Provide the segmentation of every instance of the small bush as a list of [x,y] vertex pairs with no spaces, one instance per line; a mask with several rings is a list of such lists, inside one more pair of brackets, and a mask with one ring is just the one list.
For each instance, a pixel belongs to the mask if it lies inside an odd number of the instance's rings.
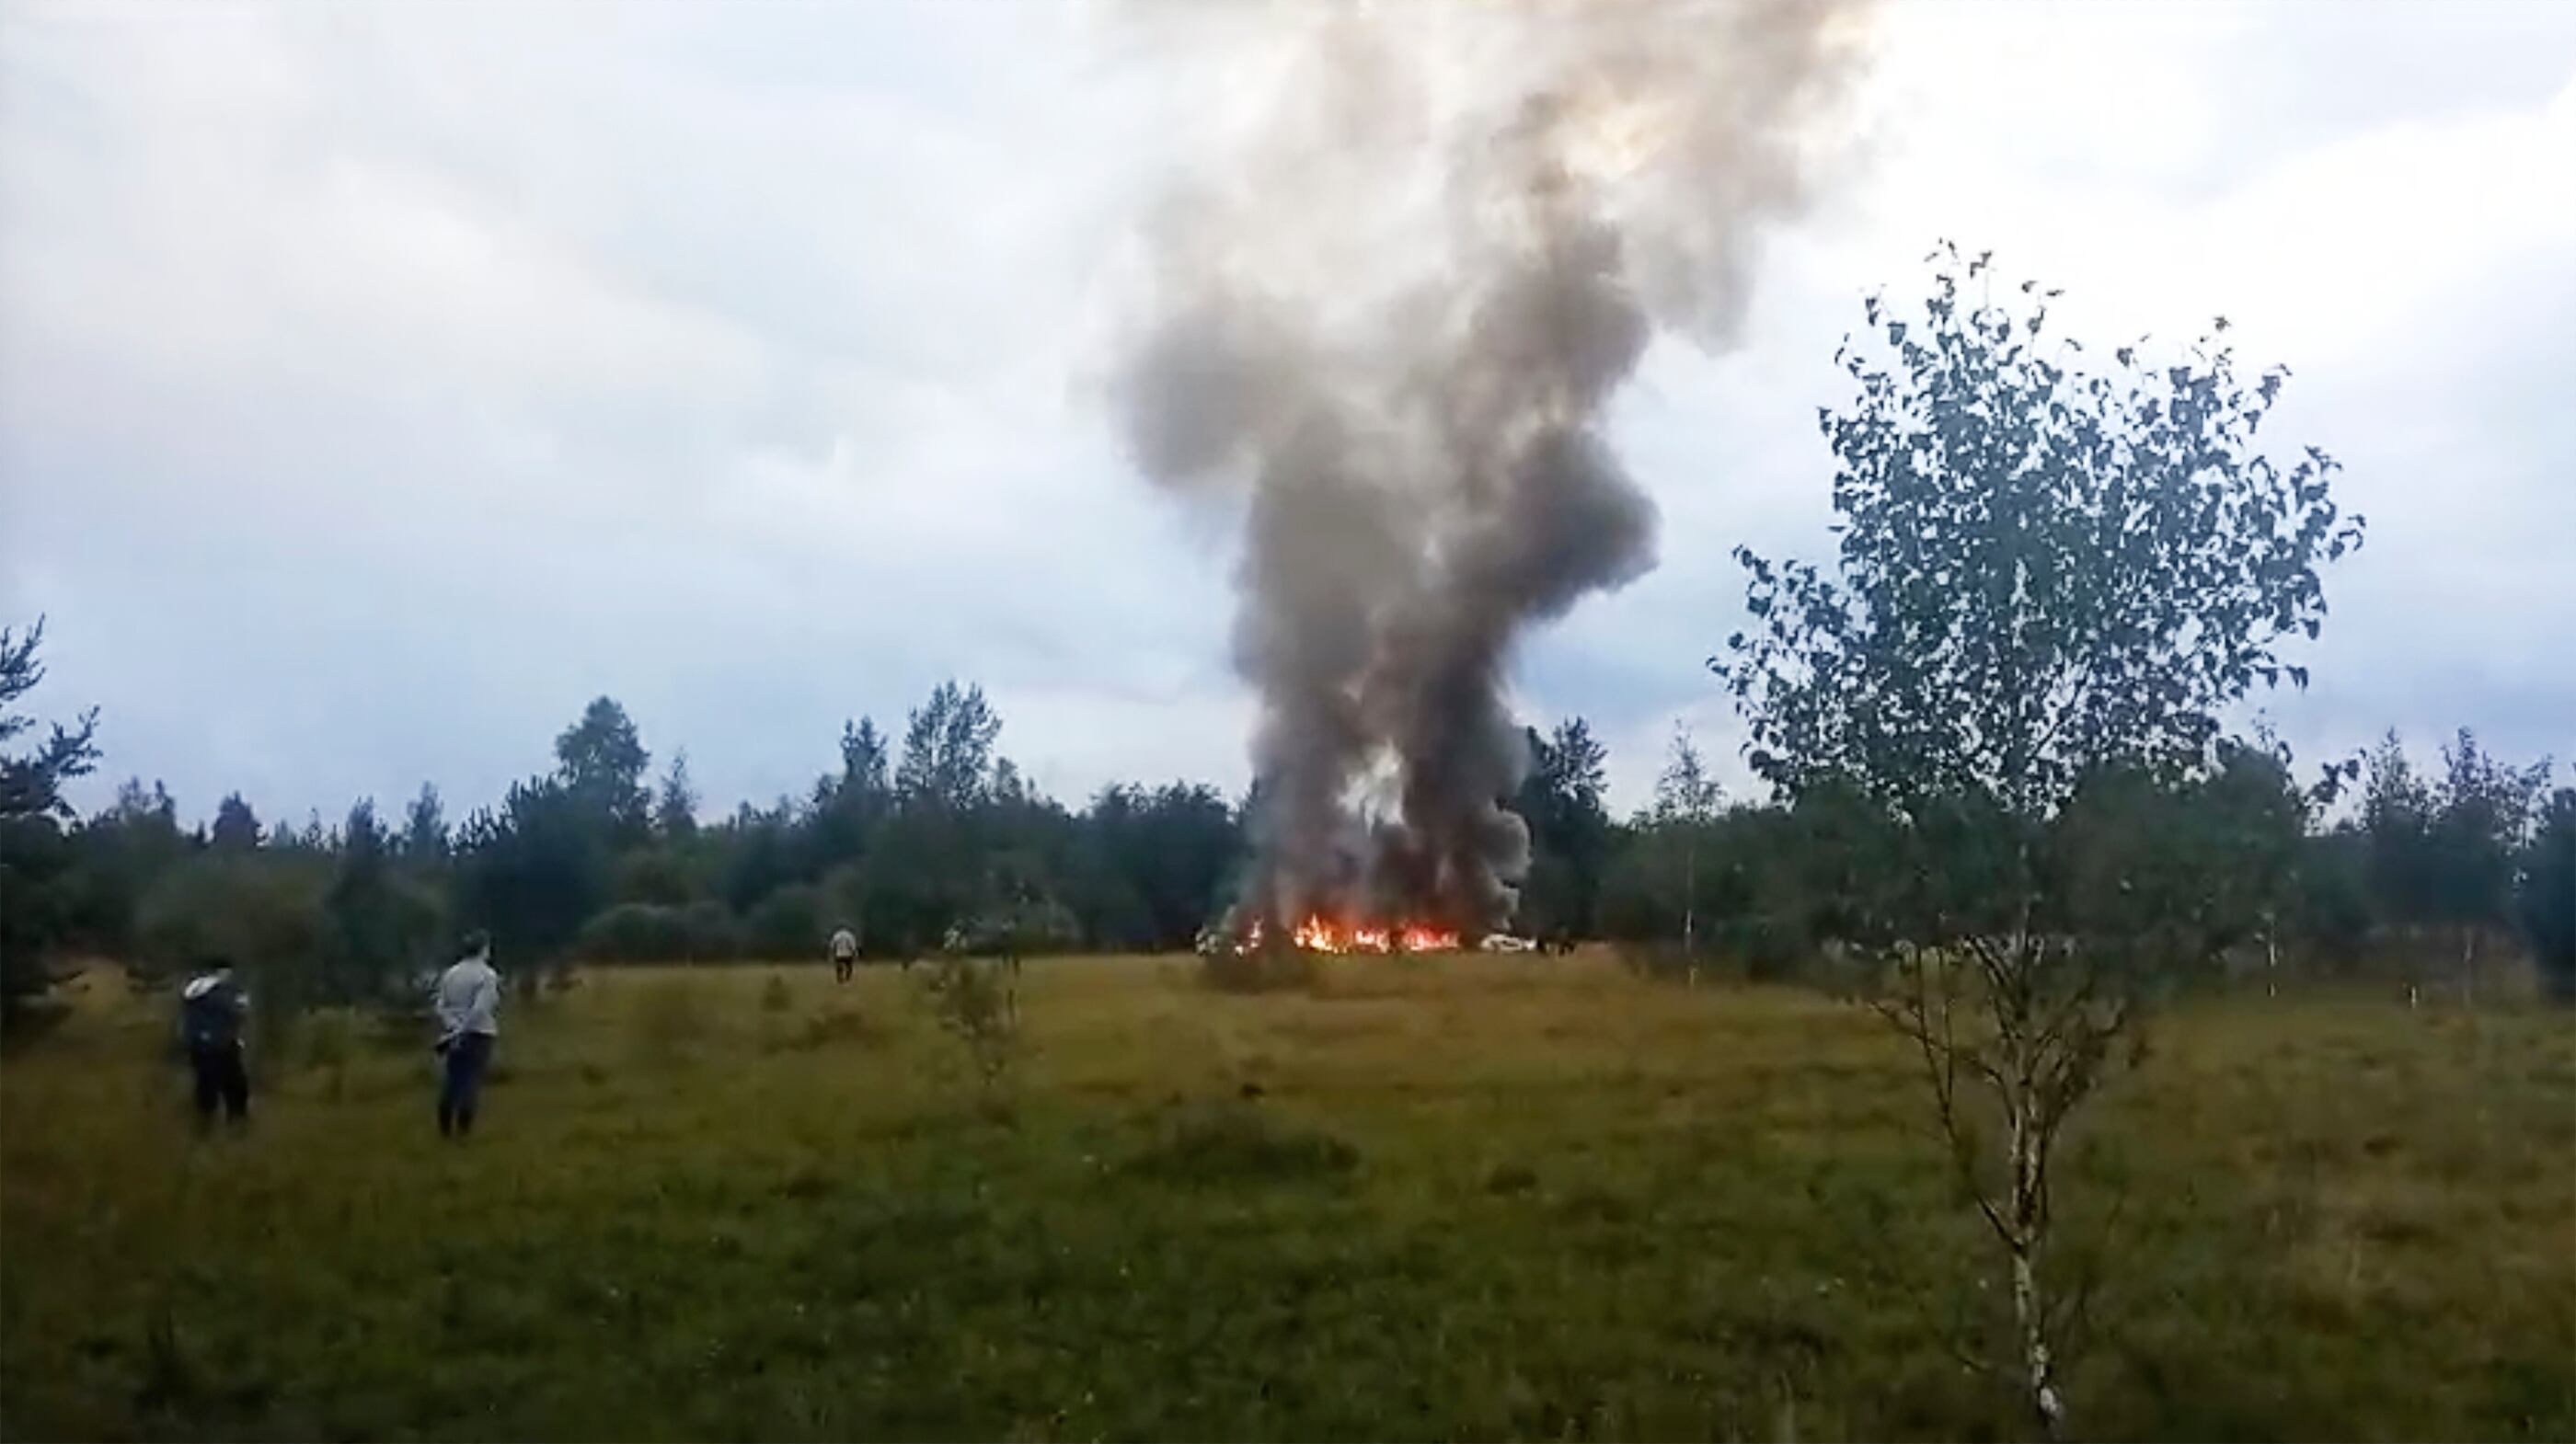
[[963,1044],[987,1106],[1000,1106],[1020,1049],[1017,972],[1010,962],[949,953],[934,960],[924,986],[940,1027]]
[[1504,1195],[1528,1193],[1537,1187],[1537,1177],[1534,1170],[1526,1163],[1506,1162],[1495,1166],[1488,1174],[1484,1188],[1489,1194]]
[[1344,1140],[1316,1129],[1283,1123],[1248,1102],[1228,1101],[1183,1106],[1166,1115],[1151,1143],[1127,1162],[1126,1171],[1144,1177],[1181,1184],[1282,1183],[1338,1178],[1355,1172],[1360,1162],[1359,1150]]
[[299,1006],[318,988],[328,950],[323,899],[330,880],[328,868],[299,858],[205,854],[193,856],[163,874],[137,904],[135,973],[163,980],[183,977],[214,956],[232,959],[268,996]]
[[765,982],[760,995],[760,1007],[764,1012],[774,1014],[788,1012],[793,1006],[793,992],[783,977],[773,972]]

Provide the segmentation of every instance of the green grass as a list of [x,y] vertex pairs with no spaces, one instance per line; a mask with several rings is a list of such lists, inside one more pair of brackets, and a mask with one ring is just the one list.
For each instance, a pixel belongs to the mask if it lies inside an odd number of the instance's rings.
[[[1000,1114],[908,980],[875,968],[844,989],[821,968],[592,973],[573,994],[509,1013],[480,1137],[453,1148],[433,1136],[429,1053],[365,1027],[311,1029],[259,1063],[267,1076],[251,1137],[192,1144],[162,1018],[95,976],[68,1023],[0,1066],[0,1431],[11,1437],[1978,1437],[2019,1431],[2010,1402],[1951,1353],[1992,1323],[1986,1244],[1951,1191],[1908,1057],[1865,1011],[1791,991],[1668,988],[1584,959],[1336,960],[1307,992],[1231,996],[1203,990],[1188,959],[1033,963],[1024,978],[1025,1047]],[[2160,1021],[2150,1061],[2108,1094],[2067,1163],[2066,1230],[2087,1238],[2124,1193],[2095,1339],[2069,1378],[2078,1430],[2107,1437],[2576,1437],[2576,1034],[2566,1013],[2406,1008],[2346,997],[2199,1002]]]

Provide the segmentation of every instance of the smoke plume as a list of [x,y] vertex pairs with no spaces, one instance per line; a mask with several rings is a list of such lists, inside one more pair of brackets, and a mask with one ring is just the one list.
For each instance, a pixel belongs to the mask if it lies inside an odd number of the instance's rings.
[[1528,762],[1504,690],[1516,639],[1594,593],[1628,584],[1654,565],[1656,513],[1607,442],[1603,411],[1659,330],[1722,347],[1738,329],[1763,235],[1805,199],[1815,131],[1849,69],[1852,5],[1806,1],[1530,3],[1512,5],[1204,6],[1155,18],[1220,46],[1196,148],[1149,218],[1138,322],[1117,367],[1117,404],[1132,456],[1158,486],[1237,499],[1244,522],[1234,662],[1257,692],[1255,863],[1241,910],[1274,921],[1319,913],[1433,920],[1475,936],[1508,920],[1529,859],[1527,828],[1506,806]]

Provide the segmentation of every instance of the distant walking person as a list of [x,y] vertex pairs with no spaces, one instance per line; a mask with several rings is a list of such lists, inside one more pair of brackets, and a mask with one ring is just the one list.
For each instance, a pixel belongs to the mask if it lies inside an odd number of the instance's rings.
[[845,927],[834,931],[829,940],[829,950],[834,966],[837,981],[846,982],[852,977],[859,950],[858,941],[850,929]]
[[200,1133],[210,1128],[220,1107],[230,1125],[239,1128],[248,1122],[249,1090],[242,1035],[249,998],[234,980],[230,963],[219,958],[183,987],[181,1007],[182,1034],[194,1077],[194,1105]]
[[465,938],[464,956],[443,972],[432,989],[432,1000],[441,1031],[436,1047],[444,1063],[438,1105],[438,1125],[442,1137],[460,1138],[470,1134],[475,1118],[480,1085],[494,1045],[501,992],[499,977],[489,961],[490,935],[478,930]]

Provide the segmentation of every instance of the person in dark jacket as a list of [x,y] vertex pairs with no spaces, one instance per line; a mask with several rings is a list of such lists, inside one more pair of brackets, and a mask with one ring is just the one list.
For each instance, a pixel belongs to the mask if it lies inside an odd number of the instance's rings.
[[219,1109],[236,1129],[248,1122],[250,1089],[243,1044],[243,1026],[250,1004],[246,993],[235,980],[230,962],[218,958],[183,987],[181,998],[182,1037],[194,1077],[194,1101],[199,1131],[209,1130]]

